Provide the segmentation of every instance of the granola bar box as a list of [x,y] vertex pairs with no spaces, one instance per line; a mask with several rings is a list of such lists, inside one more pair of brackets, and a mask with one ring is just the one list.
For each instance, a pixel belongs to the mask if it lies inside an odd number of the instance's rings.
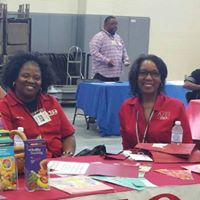
[[31,192],[36,190],[49,189],[48,178],[47,168],[46,151],[46,144],[45,140],[41,139],[32,139],[24,142],[25,146],[25,170],[24,168],[25,176],[25,186],[27,190]]

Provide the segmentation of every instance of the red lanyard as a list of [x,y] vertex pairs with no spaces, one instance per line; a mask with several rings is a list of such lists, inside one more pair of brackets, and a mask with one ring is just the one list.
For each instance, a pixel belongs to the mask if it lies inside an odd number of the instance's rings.
[[[141,143],[144,143],[145,141],[149,126],[149,124],[154,114],[154,110],[152,110],[150,115],[146,126],[145,129],[142,141]],[[137,143],[140,143],[139,132],[138,124],[139,116],[139,111],[137,111],[136,114],[136,131]]]

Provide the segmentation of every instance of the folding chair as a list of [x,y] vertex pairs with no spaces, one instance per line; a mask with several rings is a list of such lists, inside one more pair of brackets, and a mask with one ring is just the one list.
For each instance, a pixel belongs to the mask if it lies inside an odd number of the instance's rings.
[[[86,117],[85,118],[86,123],[87,127],[87,131],[89,129],[89,125],[91,122],[90,118],[91,119],[88,115],[83,114],[85,113],[84,112],[80,113],[78,112],[78,108],[76,105],[75,109],[72,123],[74,125],[75,124],[76,116],[79,115]],[[92,122],[95,123],[95,122],[96,121]]]
[[[91,123],[92,124],[96,122],[95,118],[91,117],[87,115],[85,115],[83,111],[80,113],[78,112],[78,108],[76,105],[75,108],[73,119],[72,124],[75,124],[76,116],[79,115],[84,116],[85,118],[86,123],[87,127],[87,131],[89,128]],[[101,81],[94,79],[80,79],[77,81],[77,85],[81,83],[82,82],[101,82]]]
[[72,85],[73,81],[73,79],[77,80],[78,79],[84,79],[84,77],[82,73],[82,64],[83,60],[81,47],[73,46],[69,48],[67,56],[67,81],[66,85]]

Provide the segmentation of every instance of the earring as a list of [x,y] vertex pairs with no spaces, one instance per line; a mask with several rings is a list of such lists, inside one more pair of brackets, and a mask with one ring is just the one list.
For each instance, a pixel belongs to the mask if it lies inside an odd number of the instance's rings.
[[14,89],[16,84],[14,80],[12,84],[13,86]]

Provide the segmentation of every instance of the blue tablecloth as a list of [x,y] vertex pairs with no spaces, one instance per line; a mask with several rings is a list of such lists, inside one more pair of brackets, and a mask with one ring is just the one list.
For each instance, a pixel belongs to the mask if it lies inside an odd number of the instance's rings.
[[[103,83],[95,82],[83,82],[78,85],[76,96],[76,106],[81,109],[82,109],[85,114],[95,118],[98,126],[99,130],[101,136],[114,135],[119,135],[119,119],[118,115],[119,109],[123,101],[131,96],[131,94],[128,82],[101,82]],[[182,86],[184,82],[176,82],[167,82],[165,90],[167,95],[177,98],[184,102],[185,106],[187,104],[185,98],[185,94],[186,90]]]

